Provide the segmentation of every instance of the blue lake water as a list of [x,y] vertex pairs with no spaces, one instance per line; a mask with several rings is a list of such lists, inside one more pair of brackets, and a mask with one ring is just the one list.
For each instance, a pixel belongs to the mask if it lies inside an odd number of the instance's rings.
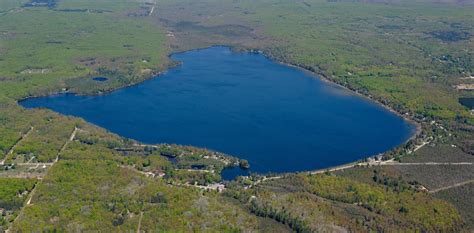
[[[346,163],[383,152],[404,142],[414,133],[415,127],[398,116],[369,100],[318,78],[307,72],[271,61],[261,54],[235,53],[226,47],[214,47],[206,49],[196,50],[174,54],[170,56],[183,64],[151,80],[101,96],[77,96],[70,94],[28,99],[19,103],[26,108],[45,107],[64,114],[77,116],[120,135],[148,143],[174,143],[208,148],[247,159],[251,165],[251,171],[259,173],[301,171],[328,167]],[[223,176],[228,178],[243,172],[234,169],[223,172]]]
[[96,77],[92,78],[92,80],[100,82],[104,82],[108,80],[108,78],[104,77]]

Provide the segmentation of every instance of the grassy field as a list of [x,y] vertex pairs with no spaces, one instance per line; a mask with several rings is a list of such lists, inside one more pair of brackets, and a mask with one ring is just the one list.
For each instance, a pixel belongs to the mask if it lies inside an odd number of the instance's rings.
[[[144,145],[108,132],[76,118],[63,116],[45,109],[25,110],[17,104],[18,100],[28,97],[64,92],[84,94],[98,94],[138,83],[174,65],[167,57],[172,52],[223,44],[231,45],[236,50],[258,49],[273,59],[302,67],[315,72],[326,78],[372,98],[419,123],[423,130],[415,140],[386,154],[406,163],[419,162],[472,162],[474,149],[474,118],[467,108],[458,103],[458,97],[474,97],[473,91],[455,89],[455,85],[473,83],[465,77],[474,75],[474,5],[469,1],[391,1],[385,4],[372,1],[334,1],[312,0],[299,1],[137,0],[1,0],[0,9],[0,158],[2,162],[0,176],[0,201],[2,231],[9,227],[13,231],[160,231],[278,232],[299,231],[416,231],[472,231],[472,200],[463,196],[472,193],[472,184],[445,190],[432,195],[419,190],[420,185],[433,189],[472,179],[472,164],[454,168],[447,166],[397,166],[374,168],[361,167],[326,175],[311,176],[295,174],[262,183],[249,189],[243,187],[256,181],[249,180],[231,182],[224,193],[203,189],[221,181],[220,172],[224,167],[238,165],[239,159],[216,152],[176,145]],[[410,152],[418,144],[427,141],[428,145],[414,152]],[[107,76],[106,82],[95,82],[92,77]],[[32,195],[31,203],[25,203],[26,197]]]

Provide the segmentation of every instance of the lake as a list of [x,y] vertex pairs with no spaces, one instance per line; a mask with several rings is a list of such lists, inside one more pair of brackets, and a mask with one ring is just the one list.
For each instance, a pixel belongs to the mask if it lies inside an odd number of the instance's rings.
[[[147,143],[173,143],[208,148],[246,159],[250,162],[252,172],[264,173],[271,172],[287,172],[311,170],[334,166],[350,162],[386,151],[406,141],[415,131],[415,126],[370,100],[319,78],[306,71],[277,63],[260,54],[232,52],[228,47],[212,47],[207,49],[195,50],[174,54],[170,57],[183,63],[152,79],[135,86],[125,88],[100,96],[79,96],[67,94],[28,99],[19,103],[26,108],[46,107],[63,114],[77,116],[120,135]],[[223,176],[227,179],[243,172],[236,169],[224,171]]]
[[470,109],[474,109],[474,98],[471,98],[465,97],[463,98],[459,98],[459,103]]

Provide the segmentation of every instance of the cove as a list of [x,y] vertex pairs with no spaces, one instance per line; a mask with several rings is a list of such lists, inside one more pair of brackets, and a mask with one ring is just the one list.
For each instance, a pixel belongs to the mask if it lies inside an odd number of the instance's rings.
[[[406,141],[415,132],[415,126],[370,100],[353,93],[339,86],[324,81],[308,72],[277,63],[260,54],[232,52],[228,47],[212,47],[205,49],[188,51],[171,55],[172,59],[180,61],[182,64],[152,79],[135,86],[125,88],[100,96],[81,96],[67,94],[27,99],[19,103],[26,108],[46,107],[63,114],[77,116],[122,136],[135,139],[145,143],[173,143],[208,148],[246,159],[250,162],[252,172],[264,173],[273,172],[277,173],[320,169],[350,162],[386,151]],[[238,172],[230,170],[223,173],[224,178],[230,178]]]

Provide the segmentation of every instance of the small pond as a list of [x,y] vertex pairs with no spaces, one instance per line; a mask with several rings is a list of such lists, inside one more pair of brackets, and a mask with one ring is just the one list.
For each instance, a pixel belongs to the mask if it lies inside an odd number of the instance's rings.
[[465,97],[461,98],[459,98],[459,103],[465,106],[470,109],[474,109],[474,97],[471,98]]
[[108,80],[108,78],[104,77],[93,77],[92,80],[100,82],[103,82]]

